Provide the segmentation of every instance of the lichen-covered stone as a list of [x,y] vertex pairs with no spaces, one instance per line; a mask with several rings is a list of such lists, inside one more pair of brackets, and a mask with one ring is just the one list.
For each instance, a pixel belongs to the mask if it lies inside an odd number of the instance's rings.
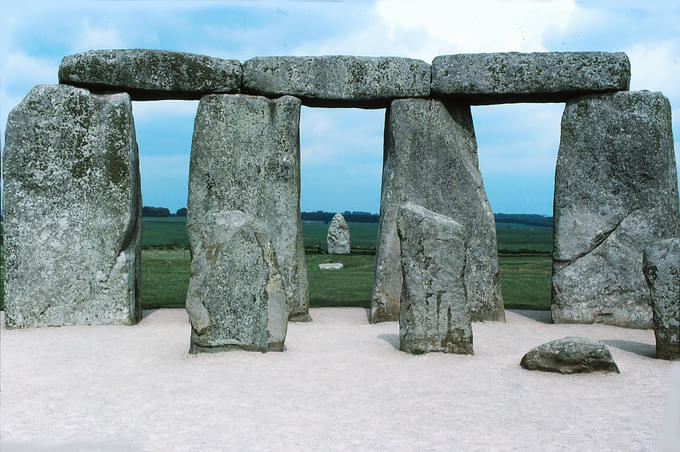
[[567,337],[546,343],[532,349],[523,356],[520,363],[523,368],[530,370],[550,371],[565,374],[594,372],[599,371],[620,373],[618,368],[605,344],[601,342],[581,337]]
[[299,203],[300,176],[299,121],[301,104],[298,99],[288,96],[273,100],[262,97],[243,95],[207,95],[200,101],[195,122],[190,165],[187,225],[200,221],[205,212],[237,210],[250,214],[263,223],[274,246],[285,288],[289,296],[291,320],[309,320],[308,291]]
[[379,227],[375,279],[371,303],[371,322],[378,322],[399,319],[399,303],[402,286],[399,239],[397,233],[397,211],[400,205],[411,202],[462,222],[469,234],[465,280],[472,320],[504,320],[504,312],[499,280],[495,221],[485,193],[481,175],[478,169],[477,148],[469,106],[445,103],[431,99],[404,99],[393,101],[387,111]]
[[43,85],[35,87],[9,114],[3,160],[4,188],[5,316],[7,327],[14,328],[87,324],[135,324],[141,317],[140,292],[141,198],[137,147],[130,98],[127,94],[93,95],[87,90],[68,86]]
[[393,98],[426,97],[430,95],[430,65],[422,61],[407,58],[389,57],[329,56],[290,57],[257,57],[243,63],[243,89],[247,92],[269,96],[293,95],[301,99],[304,105],[322,107],[385,107]]
[[644,255],[644,272],[650,291],[653,314],[653,319],[656,341],[656,357],[662,359],[676,360],[680,358],[680,238],[673,238],[656,242],[646,248]]
[[329,254],[350,254],[350,230],[342,214],[336,213],[333,217],[328,228],[327,239],[327,250]]
[[259,351],[283,351],[287,327],[288,315],[287,296],[280,273],[274,249],[264,225],[257,221],[253,216],[240,211],[213,211],[191,214],[187,229],[192,248],[191,278],[187,296],[187,310],[192,327],[190,353],[236,350]]
[[64,57],[59,68],[59,83],[83,87],[95,91],[123,91],[129,93],[133,100],[188,99],[200,99],[203,95],[211,93],[237,93],[240,89],[243,68],[238,60],[226,60],[202,55],[162,50],[138,49],[117,49],[115,50],[94,50]]
[[561,140],[557,160],[554,196],[554,236],[552,290],[552,317],[554,322],[601,323],[637,328],[652,328],[652,318],[649,293],[642,269],[643,250],[650,242],[680,235],[677,180],[671,125],[671,112],[668,100],[662,94],[643,91],[591,96],[568,102],[562,118]]
[[625,53],[587,52],[553,52],[523,53],[512,52],[504,53],[462,54],[438,56],[432,62],[432,96],[454,97],[471,104],[484,104],[522,102],[563,102],[575,97],[591,94],[628,90],[630,82],[630,63]]
[[404,279],[401,297],[399,328],[400,349],[410,353],[443,352],[465,354],[473,354],[473,338],[470,314],[467,303],[465,284],[466,238],[465,227],[452,219],[413,204],[408,203],[400,207],[397,219],[401,253],[401,267]]

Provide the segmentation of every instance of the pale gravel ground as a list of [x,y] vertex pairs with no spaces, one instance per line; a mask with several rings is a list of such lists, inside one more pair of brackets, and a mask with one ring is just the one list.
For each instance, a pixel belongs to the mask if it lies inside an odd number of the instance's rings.
[[[312,309],[313,323],[290,323],[284,353],[236,352],[188,356],[189,324],[184,310],[161,310],[147,313],[141,324],[133,327],[104,326],[1,330],[0,427],[2,452],[31,450],[104,451],[339,450],[657,450],[672,373],[680,365],[654,359],[654,339],[652,330],[634,330],[598,325],[554,325],[545,323],[545,313],[507,312],[508,322],[474,323],[474,356],[435,354],[414,356],[398,351],[398,323],[368,324],[364,309]],[[518,365],[523,354],[533,346],[571,334],[607,341],[622,374],[564,375],[525,371]]]

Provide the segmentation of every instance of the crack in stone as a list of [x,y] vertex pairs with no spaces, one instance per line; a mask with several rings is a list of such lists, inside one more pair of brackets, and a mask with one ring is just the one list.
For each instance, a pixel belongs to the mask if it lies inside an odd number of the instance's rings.
[[642,209],[639,208],[632,211],[620,219],[612,228],[597,235],[593,244],[586,250],[578,254],[571,258],[565,259],[553,258],[554,263],[563,264],[563,268],[573,264],[580,259],[593,252],[599,247],[616,231],[623,221]]

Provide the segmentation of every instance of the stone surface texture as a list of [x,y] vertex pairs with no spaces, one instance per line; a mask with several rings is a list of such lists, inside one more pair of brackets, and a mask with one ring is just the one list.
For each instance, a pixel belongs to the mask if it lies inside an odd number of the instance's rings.
[[236,350],[259,351],[283,351],[287,327],[288,315],[287,296],[278,267],[275,251],[264,225],[250,215],[240,211],[226,211],[218,209],[207,212],[202,212],[199,219],[193,214],[187,228],[192,248],[191,278],[187,296],[187,311],[191,324],[191,338],[190,353]]
[[130,98],[127,94],[93,95],[88,90],[62,85],[38,85],[9,113],[3,161],[4,181],[3,213],[5,266],[4,278],[6,325],[12,328],[92,324],[135,324],[141,317],[140,294],[141,198],[137,147]]
[[200,99],[203,95],[211,93],[234,93],[239,91],[242,78],[242,67],[238,60],[227,60],[201,55],[161,50],[135,49],[124,50],[94,50],[64,57],[59,68],[59,82],[99,91],[128,92],[133,100],[186,99]]
[[601,342],[581,337],[567,337],[546,343],[532,349],[523,356],[520,363],[523,368],[530,370],[537,370],[563,373],[561,374],[583,373],[599,371],[619,373],[619,369],[606,345]]
[[485,193],[481,175],[478,169],[477,148],[469,105],[448,104],[432,99],[404,99],[393,101],[387,111],[380,212],[375,278],[370,310],[372,322],[398,320],[402,284],[399,238],[397,232],[397,212],[400,205],[411,202],[461,222],[468,232],[469,245],[467,249],[465,273],[466,289],[472,320],[504,320],[504,312],[499,279],[495,221]]
[[401,266],[404,279],[401,298],[399,327],[400,349],[410,353],[443,352],[463,354],[473,354],[473,338],[470,314],[467,303],[465,284],[466,238],[465,227],[452,219],[413,204],[408,203],[400,207],[397,221],[401,252]]
[[575,97],[591,94],[628,90],[630,82],[630,63],[625,53],[587,52],[555,52],[523,53],[512,52],[504,53],[462,54],[437,56],[432,62],[432,83],[431,88],[433,96],[455,97],[473,104],[482,104],[524,102],[563,102]]
[[680,238],[673,238],[655,242],[647,247],[644,254],[644,272],[650,290],[653,314],[653,319],[656,341],[656,358],[675,360],[680,359]]
[[257,57],[243,63],[243,91],[268,96],[292,95],[301,99],[304,105],[322,107],[385,107],[391,99],[411,97],[427,97],[430,93],[430,65],[422,61],[413,59],[394,57],[324,56],[303,57],[282,56],[278,57]]
[[291,320],[309,320],[308,307],[308,291],[299,203],[300,185],[299,119],[301,105],[298,99],[288,96],[273,101],[263,97],[243,95],[209,95],[202,98],[196,116],[191,154],[187,224],[200,223],[205,212],[238,210],[250,214],[263,223],[272,242],[278,261],[278,265],[290,303]]
[[350,229],[341,213],[336,213],[333,217],[329,225],[327,236],[327,246],[328,254],[350,254],[351,247],[350,244]]
[[567,103],[562,119],[561,140],[557,160],[554,197],[554,230],[552,296],[552,317],[554,322],[604,323],[632,328],[652,328],[652,312],[649,292],[643,272],[643,251],[650,242],[680,235],[677,180],[671,125],[671,112],[668,100],[661,93],[641,92],[625,92],[581,98]]

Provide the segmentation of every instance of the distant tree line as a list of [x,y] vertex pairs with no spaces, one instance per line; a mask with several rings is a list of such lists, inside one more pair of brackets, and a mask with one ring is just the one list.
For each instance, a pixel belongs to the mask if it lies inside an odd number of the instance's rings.
[[[366,223],[378,223],[379,215],[361,211],[345,211],[341,212],[347,222]],[[301,219],[308,221],[322,221],[328,224],[335,214],[334,212],[319,211],[312,212],[301,212]]]
[[187,212],[186,208],[179,208],[175,214],[171,214],[169,208],[160,207],[142,206],[142,217],[169,217],[171,216],[186,217]]
[[497,213],[499,214],[494,214],[496,223],[509,223],[522,224],[534,226],[551,227],[553,226],[553,220],[552,216],[545,216],[533,214],[509,214]]

